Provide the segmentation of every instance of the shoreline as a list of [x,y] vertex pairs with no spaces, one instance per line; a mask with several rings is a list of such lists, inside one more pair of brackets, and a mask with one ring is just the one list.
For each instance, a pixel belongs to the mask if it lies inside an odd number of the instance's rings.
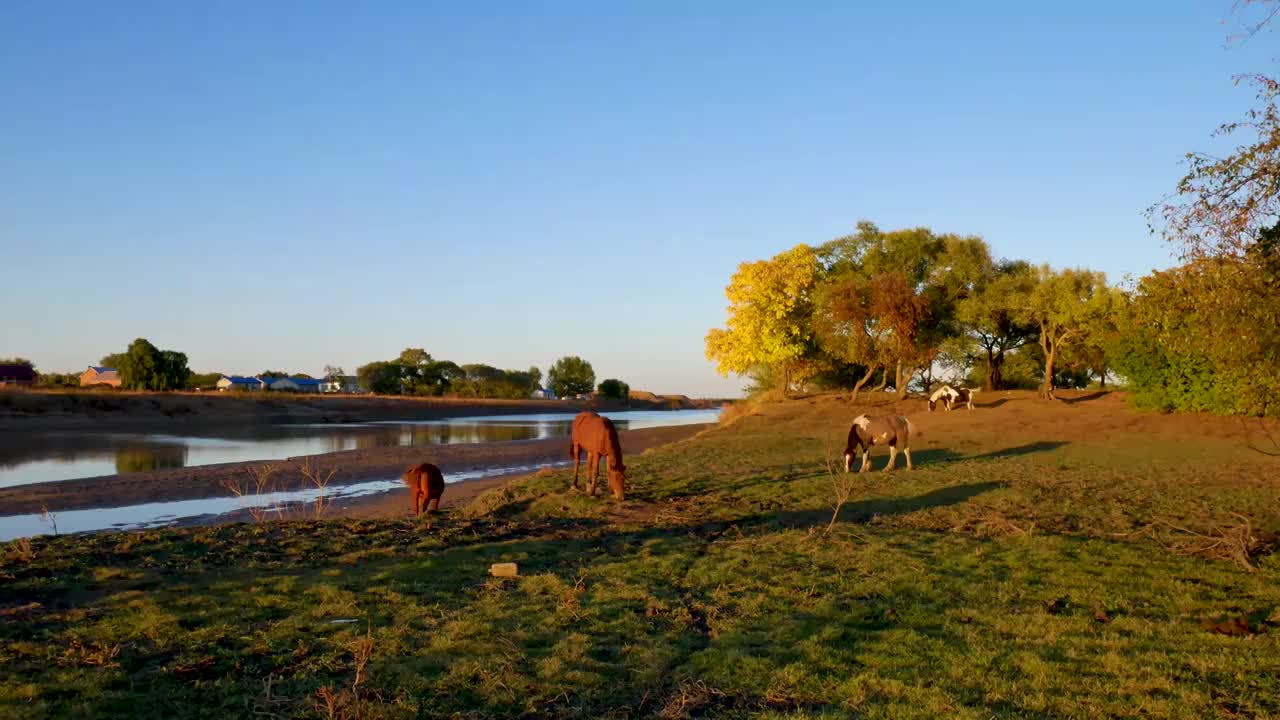
[[[274,468],[271,478],[273,490],[297,490],[313,487],[302,473],[305,464],[326,474],[331,468],[337,471],[328,486],[335,487],[373,481],[398,479],[406,468],[420,462],[435,462],[446,475],[498,467],[546,465],[567,460],[568,437],[556,437],[532,440],[445,445],[429,445],[358,449],[271,461],[253,461],[198,466],[55,481],[0,488],[0,514],[11,516],[79,510],[106,509],[153,503],[229,497],[232,493],[228,485],[235,484],[254,495],[252,469],[268,465]],[[693,424],[620,431],[625,455],[636,455],[651,447],[690,438],[711,424]],[[450,484],[445,496],[449,501],[460,496],[457,489],[467,483],[495,483],[530,473],[519,472],[502,476],[469,479]],[[389,492],[348,499],[355,506],[366,498],[397,494]]]
[[589,409],[599,411],[705,409],[719,406],[719,401],[682,399],[617,401],[594,398],[587,400],[546,400],[350,395],[305,395],[282,393],[148,392],[89,390],[61,391],[0,389],[0,431],[22,433],[81,431],[94,432],[162,431],[177,434],[248,425],[273,425],[430,420],[460,417],[544,413],[574,413]]

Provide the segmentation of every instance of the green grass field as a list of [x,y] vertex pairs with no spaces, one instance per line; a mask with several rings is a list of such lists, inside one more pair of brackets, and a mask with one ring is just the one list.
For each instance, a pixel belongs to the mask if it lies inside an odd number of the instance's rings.
[[[832,396],[765,405],[727,425],[627,461],[632,489],[625,504],[566,493],[564,471],[524,479],[433,520],[297,522],[32,539],[0,546],[0,716],[15,718],[333,718],[534,717],[919,718],[1280,717],[1280,555],[1272,555],[1280,525],[1280,462],[1246,449],[1231,427],[1203,434],[1203,418],[1135,415],[1114,395],[1051,405],[1017,394],[982,397],[989,408],[929,415],[918,402],[903,407],[925,434],[913,442],[916,471],[853,476],[852,492],[829,533],[835,494],[825,458],[839,453],[855,408]],[[490,579],[491,562],[519,562],[520,578]]]

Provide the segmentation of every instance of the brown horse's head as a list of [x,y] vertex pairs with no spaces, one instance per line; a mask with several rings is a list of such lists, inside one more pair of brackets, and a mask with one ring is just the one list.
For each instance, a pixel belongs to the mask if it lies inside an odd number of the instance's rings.
[[611,492],[615,498],[620,501],[625,499],[625,475],[626,467],[619,464],[618,466],[610,465],[608,473],[608,480]]

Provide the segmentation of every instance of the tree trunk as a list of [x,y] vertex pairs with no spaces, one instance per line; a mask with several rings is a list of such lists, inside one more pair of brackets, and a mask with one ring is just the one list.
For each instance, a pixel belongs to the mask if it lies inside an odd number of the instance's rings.
[[791,376],[791,371],[789,366],[784,366],[783,371],[782,394],[784,400],[790,396]]
[[886,387],[888,380],[887,368],[882,367],[881,368],[881,378],[879,384],[874,387],[871,392],[876,393],[881,392]]
[[1040,393],[1041,397],[1047,399],[1056,399],[1054,392],[1054,378],[1056,354],[1057,347],[1052,345],[1046,352],[1045,369],[1045,373]]
[[913,372],[910,368],[906,368],[906,377],[904,377],[904,367],[902,362],[898,361],[896,370],[895,385],[897,399],[901,400],[905,399],[907,391],[907,385],[909,384],[910,376]]
[[983,392],[991,392],[999,389],[1002,384],[1002,367],[1005,360],[1005,352],[1002,350],[993,354],[989,351],[988,357],[987,370],[983,388]]
[[1106,389],[1106,381],[1107,369],[1104,365],[1097,370],[1099,378],[1099,387],[1102,391]]
[[876,366],[870,366],[864,376],[856,382],[853,388],[850,399],[851,403],[857,403],[858,395],[863,386],[872,379],[877,368]]

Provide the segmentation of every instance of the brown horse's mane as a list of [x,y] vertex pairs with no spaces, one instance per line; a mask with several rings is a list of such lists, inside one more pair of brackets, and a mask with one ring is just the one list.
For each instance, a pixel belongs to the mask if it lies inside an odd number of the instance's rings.
[[612,421],[607,418],[601,416],[606,432],[606,436],[607,454],[621,469],[625,464],[622,459],[622,454],[620,442],[617,430]]

